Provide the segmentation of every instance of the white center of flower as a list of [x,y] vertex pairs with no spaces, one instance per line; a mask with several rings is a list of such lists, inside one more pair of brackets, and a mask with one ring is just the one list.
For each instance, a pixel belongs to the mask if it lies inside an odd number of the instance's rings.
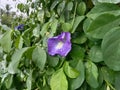
[[61,49],[64,43],[60,41],[61,42],[58,42],[57,46],[56,44],[56,49]]

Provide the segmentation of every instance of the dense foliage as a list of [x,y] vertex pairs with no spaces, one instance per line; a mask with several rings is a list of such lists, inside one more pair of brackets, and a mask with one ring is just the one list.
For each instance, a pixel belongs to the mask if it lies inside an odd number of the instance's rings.
[[[28,0],[28,4],[19,4],[18,8],[22,12],[26,13],[28,17],[24,18],[17,18],[14,22],[14,27],[16,28],[11,27],[7,27],[3,25],[0,26],[0,33],[1,31],[0,38],[0,90],[120,90],[120,25],[120,11],[119,0],[37,0],[33,3],[32,0]],[[48,48],[48,39],[54,39],[56,35],[58,37],[63,32],[69,32],[71,37],[71,42],[72,47],[69,53],[65,54],[66,55],[57,52],[57,56],[53,54],[49,55]],[[63,43],[58,43],[64,46]],[[58,49],[62,47],[62,46],[56,48]],[[55,43],[52,48],[54,49]],[[63,50],[65,49],[63,46]]]

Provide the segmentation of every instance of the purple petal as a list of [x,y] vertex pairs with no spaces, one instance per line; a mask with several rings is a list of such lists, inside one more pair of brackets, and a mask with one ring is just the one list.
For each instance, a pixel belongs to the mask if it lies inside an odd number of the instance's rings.
[[49,38],[48,41],[48,53],[53,56],[54,55],[55,55],[57,50],[55,49],[56,47],[57,42],[58,44],[58,40],[53,38]]
[[65,33],[66,41],[69,41],[70,43],[71,37],[70,33],[66,32]]
[[24,28],[24,24],[21,24],[17,26],[14,28],[18,30],[23,30]]
[[71,42],[70,41],[71,37],[69,32],[62,32],[61,34],[55,37],[49,38],[48,41],[48,53],[53,56],[54,55],[59,54],[57,55],[65,56],[70,52],[71,48]]
[[58,54],[64,57],[64,56],[68,56],[66,55],[70,52],[71,48],[71,43],[69,42],[65,42],[62,48],[57,50],[57,53],[55,54]]

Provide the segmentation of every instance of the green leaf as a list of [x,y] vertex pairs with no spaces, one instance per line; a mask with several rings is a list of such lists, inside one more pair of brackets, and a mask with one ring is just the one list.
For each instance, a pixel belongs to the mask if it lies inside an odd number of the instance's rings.
[[22,35],[24,42],[25,45],[27,46],[31,46],[31,41],[30,43],[31,39],[31,38],[33,34],[31,31],[30,27],[29,29],[25,30]]
[[49,27],[49,24],[51,23],[48,22],[46,23],[42,26],[42,31],[41,29],[40,34],[43,38],[44,36],[47,31]]
[[65,7],[65,3],[67,2],[63,1],[60,3],[59,4],[57,8],[58,15],[59,13],[60,15],[63,11]]
[[30,71],[29,75],[26,82],[27,88],[29,90],[33,89],[32,88],[32,71]]
[[59,61],[59,57],[52,56],[48,55],[47,58],[48,64],[53,67],[55,67],[57,65]]
[[20,9],[21,12],[25,11],[24,10],[24,4],[21,3],[17,5],[17,8]]
[[78,44],[82,44],[86,42],[87,40],[87,38],[85,34],[78,34],[76,37],[72,38],[72,43]]
[[10,88],[13,82],[13,75],[9,74],[5,79],[5,84],[7,89],[11,89]]
[[38,23],[37,28],[36,26],[33,30],[33,36],[38,37],[39,37],[40,33],[39,35],[40,31],[40,25]]
[[95,5],[99,4],[98,0],[91,0],[94,5]]
[[101,70],[102,76],[103,74],[103,79],[107,82],[112,83],[110,84],[114,84],[115,78],[115,72],[107,67],[102,67]]
[[118,27],[113,29],[105,35],[102,42],[102,49],[103,55],[103,59],[106,65],[110,68],[116,71],[120,71],[120,48],[119,50],[120,46],[119,43],[120,45],[120,27]]
[[72,27],[73,26],[69,23],[63,23],[62,26],[62,30],[66,32],[67,32],[71,31]]
[[97,5],[94,5],[96,6],[92,8],[90,12],[88,12],[87,17],[90,18],[94,19],[101,15],[106,13],[107,15],[107,13],[110,14],[117,16],[120,15],[120,7],[118,5],[107,3],[101,3]]
[[70,62],[65,62],[64,66],[64,70],[66,74],[69,78],[77,78],[79,76],[79,72],[75,69],[70,66],[69,63]]
[[[4,78],[3,77],[3,74],[5,74],[7,70],[6,65],[6,61],[4,60],[2,61],[0,61],[0,77]],[[1,82],[2,84],[2,79]]]
[[98,70],[96,65],[90,61],[89,61],[85,63],[86,71],[86,80],[89,85],[94,88],[97,88],[99,86],[98,79]]
[[80,74],[79,75],[77,78],[71,79],[70,79],[69,83],[70,81],[70,90],[75,90],[80,87],[83,83],[85,78],[85,72],[83,62],[80,60],[73,60],[70,62],[70,66],[71,64],[75,69],[79,71]]
[[1,27],[1,29],[8,31],[12,29],[10,28],[6,25],[0,25]]
[[101,88],[102,85],[104,81],[104,77],[102,73],[100,68],[98,68],[99,75],[98,76],[99,87],[97,88]]
[[61,23],[65,23],[65,16],[63,15],[61,15],[59,19],[60,24]]
[[50,8],[51,11],[55,8],[60,1],[61,0],[55,0],[52,4]]
[[81,58],[81,61],[84,57],[84,49],[77,45],[72,45],[72,51],[71,49],[70,55],[73,59],[74,60],[80,60]]
[[37,67],[38,66],[41,70],[43,70],[46,62],[46,53],[41,47],[37,46],[33,51],[32,55],[32,59],[35,63]]
[[104,3],[112,3],[116,4],[120,2],[120,0],[98,0],[99,2]]
[[95,5],[103,3],[104,5],[104,3],[113,4],[118,4],[120,1],[118,0],[92,0],[93,4]]
[[51,75],[56,71],[52,68],[48,68],[46,72],[47,75]]
[[50,82],[50,84],[51,90],[68,90],[68,82],[65,75],[63,71],[63,68],[62,68],[58,70],[52,75]]
[[95,62],[99,62],[103,61],[103,57],[101,47],[99,46],[94,46],[90,49],[89,56],[91,61]]
[[22,57],[25,52],[25,50],[26,52],[28,48],[26,47],[27,48],[23,48],[15,51],[11,58],[11,61],[9,65],[8,66],[8,72],[12,74],[14,74],[18,72],[18,66],[20,61]]
[[36,47],[37,46],[31,46],[33,47],[29,47],[25,54],[26,58],[31,59],[32,59],[32,55],[33,51]]
[[85,1],[84,3],[83,1],[79,3],[77,9],[77,13],[80,15],[84,15],[86,11],[86,6]]
[[10,52],[12,44],[11,35],[13,31],[11,30],[9,30],[5,32],[3,36],[0,40],[0,43],[2,47],[5,52]]
[[74,21],[72,31],[72,33],[74,33],[80,23],[85,17],[86,16],[77,16]]
[[86,36],[86,38],[87,36],[89,40],[90,39],[92,41],[97,41],[98,39],[93,38],[91,34],[90,34],[86,31],[89,27],[93,20],[89,18],[88,18],[84,21],[83,25],[83,29]]
[[44,10],[40,10],[37,14],[38,22],[39,20],[42,24],[44,21]]
[[17,38],[15,42],[15,47],[19,49],[21,49],[23,45],[23,40],[22,36],[21,36],[17,37]]
[[119,90],[120,88],[120,72],[116,74],[115,79],[115,86],[116,90]]
[[56,33],[57,28],[58,24],[58,20],[56,19],[54,19],[51,23],[51,31],[50,34],[51,32],[53,37],[54,33]]
[[49,86],[50,85],[46,85],[40,89],[44,90],[51,90]]
[[72,2],[68,2],[67,6],[67,10],[70,11],[72,10],[73,6],[73,2],[71,1]]
[[97,18],[91,22],[87,23],[84,23],[84,29],[85,33],[92,37],[92,38],[101,39],[102,39],[107,32],[112,28],[118,26],[120,22],[119,23],[120,19],[120,16],[115,16],[111,14],[103,14],[99,16]]

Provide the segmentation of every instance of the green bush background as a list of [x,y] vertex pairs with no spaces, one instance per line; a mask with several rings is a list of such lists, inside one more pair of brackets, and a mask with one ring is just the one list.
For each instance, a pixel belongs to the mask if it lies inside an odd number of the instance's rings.
[[[27,4],[18,4],[18,9],[28,15],[25,17],[19,17],[13,18],[14,20],[9,24],[3,23],[0,27],[0,87],[1,90],[120,90],[120,7],[119,0],[37,0],[33,2],[29,0]],[[48,55],[47,50],[47,38],[55,36],[59,34],[64,31],[65,32],[70,32],[71,34],[72,49],[66,57],[62,57],[58,55],[54,56]],[[19,24],[25,24],[24,31],[14,30],[14,27]],[[33,10],[30,13],[30,8]]]

